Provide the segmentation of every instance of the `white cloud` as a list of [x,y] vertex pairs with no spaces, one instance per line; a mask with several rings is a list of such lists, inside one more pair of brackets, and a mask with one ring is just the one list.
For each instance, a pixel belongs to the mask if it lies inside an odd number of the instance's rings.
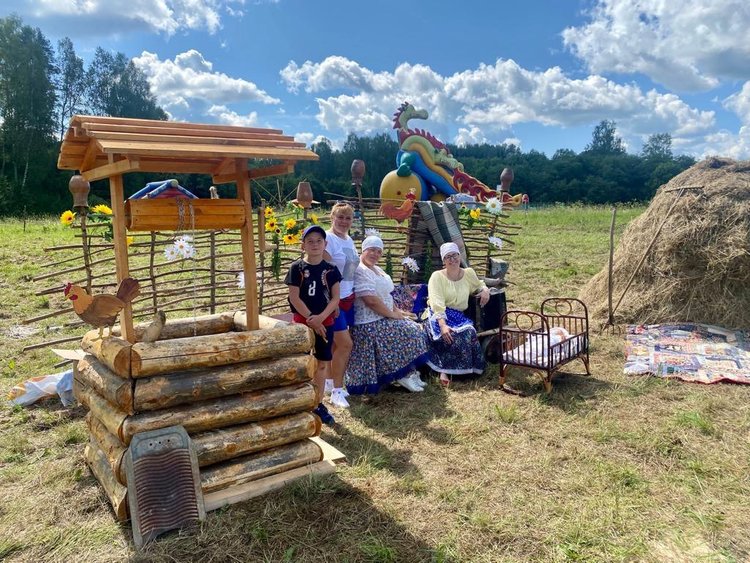
[[305,143],[309,147],[314,144],[318,143],[326,138],[321,135],[316,135],[315,133],[307,132],[302,132],[294,135],[295,141]]
[[750,11],[746,0],[683,0],[679,2],[666,2],[662,0],[598,0],[589,14],[590,21],[583,26],[567,28],[562,33],[565,45],[588,65],[589,70],[594,73],[643,73],[653,80],[670,88],[681,90],[703,90],[715,87],[721,79],[750,79],[750,43],[747,39],[747,31],[750,26]]
[[[622,135],[637,137],[667,131],[675,137],[705,134],[715,125],[714,112],[693,109],[676,95],[643,90],[634,84],[619,84],[600,76],[592,75],[582,79],[569,79],[558,66],[541,72],[524,69],[512,60],[499,60],[493,65],[484,65],[445,77],[424,65],[401,64],[391,73],[375,73],[343,57],[329,57],[320,63],[306,62],[299,68],[293,61],[280,74],[290,90],[324,92],[327,84],[334,90],[343,87],[360,91],[317,98],[319,123],[327,129],[365,134],[390,128],[393,110],[404,100],[430,111],[431,132],[438,134],[436,129],[459,131],[455,142],[500,142],[515,124],[533,122],[562,127],[593,124],[603,119],[615,119]],[[413,121],[411,127],[424,127]]]
[[459,146],[464,146],[474,144],[481,144],[489,142],[480,128],[476,126],[473,126],[469,129],[462,127],[458,129],[458,133],[454,138],[454,143]]
[[160,60],[158,55],[146,51],[132,60],[146,75],[159,104],[167,108],[186,108],[190,106],[190,100],[200,100],[214,104],[255,101],[267,104],[278,104],[280,100],[269,95],[252,82],[230,77],[224,73],[214,72],[212,63],[208,61],[195,49],[176,55],[174,60]]
[[688,147],[692,153],[700,155],[700,159],[710,156],[720,156],[727,157],[739,160],[748,159],[750,156],[750,125],[745,125],[739,128],[737,135],[725,130],[707,135],[700,141],[694,143]]
[[246,115],[241,115],[233,111],[222,105],[213,105],[207,110],[206,114],[216,118],[219,123],[229,125],[248,127],[256,126],[258,123],[258,114],[254,111]]
[[171,36],[179,31],[198,30],[205,30],[212,34],[220,30],[222,11],[231,15],[238,12],[231,6],[244,4],[244,0],[75,0],[36,0],[30,12],[34,17],[46,20],[69,23],[72,27],[88,29],[89,33],[106,34],[133,30],[146,27],[155,32]]
[[750,125],[750,81],[744,83],[742,90],[730,96],[724,100],[723,105],[727,109],[736,113],[745,125]]

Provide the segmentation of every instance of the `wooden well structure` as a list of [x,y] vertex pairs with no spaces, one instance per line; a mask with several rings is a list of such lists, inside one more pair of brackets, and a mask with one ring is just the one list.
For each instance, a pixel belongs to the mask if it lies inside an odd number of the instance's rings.
[[[198,455],[201,482],[208,510],[255,496],[317,468],[321,472],[333,469],[331,458],[340,455],[317,438],[321,422],[310,412],[315,405],[315,393],[311,381],[314,365],[309,354],[313,339],[309,328],[259,316],[256,281],[255,246],[250,179],[290,173],[298,160],[317,160],[317,155],[279,130],[80,115],[73,117],[62,144],[57,167],[77,171],[88,181],[109,179],[117,283],[130,276],[126,237],[128,231],[237,229],[241,232],[242,262],[246,274],[244,311],[168,320],[156,342],[139,342],[145,327],[134,325],[130,304],[122,311],[116,335],[98,341],[95,330],[81,341],[85,356],[74,367],[74,391],[78,400],[88,408],[87,423],[91,433],[84,457],[108,495],[118,519],[127,519],[126,479],[122,464],[127,446],[135,433],[181,424],[191,436]],[[130,172],[210,174],[214,184],[236,183],[237,199],[148,199],[124,201],[123,175]],[[249,168],[250,159],[274,160],[281,163],[261,168]]]

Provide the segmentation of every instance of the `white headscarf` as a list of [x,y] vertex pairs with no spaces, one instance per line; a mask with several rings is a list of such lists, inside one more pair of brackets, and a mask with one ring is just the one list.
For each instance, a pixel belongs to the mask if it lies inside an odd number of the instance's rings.
[[455,253],[460,254],[459,248],[456,243],[450,242],[442,244],[440,248],[440,252],[441,260],[444,260],[447,255]]
[[382,239],[374,235],[370,235],[365,238],[361,244],[361,251],[363,252],[370,248],[378,248],[382,250],[384,249],[384,245]]

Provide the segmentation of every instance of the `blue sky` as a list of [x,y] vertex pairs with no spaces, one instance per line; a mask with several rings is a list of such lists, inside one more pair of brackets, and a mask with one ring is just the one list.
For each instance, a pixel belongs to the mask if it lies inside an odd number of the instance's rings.
[[745,0],[686,0],[668,3],[661,0],[433,1],[281,0],[13,0],[4,2],[2,12],[19,14],[27,24],[39,27],[54,44],[63,36],[70,36],[79,55],[89,62],[97,46],[127,54],[143,69],[160,104],[174,120],[280,128],[308,144],[323,136],[339,148],[350,131],[362,135],[390,132],[391,115],[404,99],[430,112],[427,122],[412,122],[450,143],[513,142],[525,151],[536,149],[551,156],[558,147],[581,151],[590,140],[593,127],[602,119],[613,119],[630,152],[637,152],[651,133],[670,132],[675,152],[697,156],[717,155],[750,159],[750,3]]

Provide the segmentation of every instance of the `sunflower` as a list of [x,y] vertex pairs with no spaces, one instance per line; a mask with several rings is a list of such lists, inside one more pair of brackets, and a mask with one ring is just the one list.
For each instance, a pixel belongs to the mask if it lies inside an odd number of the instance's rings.
[[314,214],[311,214],[309,218],[312,225],[317,225],[319,221],[319,219],[318,215]]
[[289,245],[295,244],[295,242],[298,242],[298,238],[296,235],[290,234],[285,234],[283,237],[283,243]]
[[285,226],[286,231],[295,227],[297,223],[295,219],[289,218],[291,219],[286,220],[284,224]]
[[126,239],[126,246],[130,246],[134,241],[134,237],[132,236],[127,236]]
[[74,222],[75,218],[75,213],[69,210],[66,210],[61,214],[60,219],[60,223],[64,225],[69,226]]
[[278,227],[278,222],[276,218],[272,217],[266,222],[265,226],[265,230],[268,232],[276,231]]
[[266,218],[270,218],[273,217],[274,213],[274,211],[272,207],[268,206],[264,208],[264,214]]
[[470,211],[469,212],[469,216],[474,220],[480,219],[479,218],[481,214],[481,210],[477,208]]
[[90,210],[94,213],[97,213],[105,215],[112,215],[112,212],[113,213],[111,208],[104,204],[99,204],[95,206]]

